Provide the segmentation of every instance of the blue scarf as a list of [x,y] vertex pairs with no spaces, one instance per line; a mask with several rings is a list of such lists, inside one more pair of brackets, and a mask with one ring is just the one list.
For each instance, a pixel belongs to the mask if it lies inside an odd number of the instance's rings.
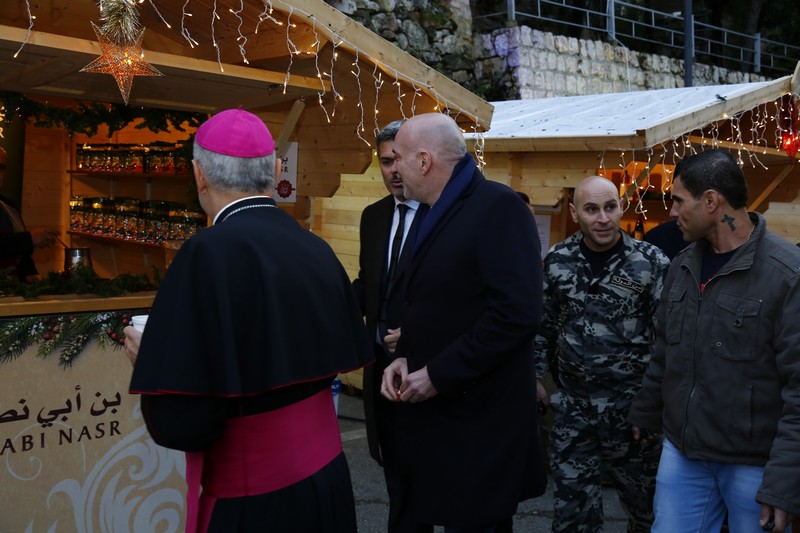
[[477,166],[470,154],[465,154],[461,160],[457,163],[449,180],[438,199],[426,214],[420,224],[414,226],[418,229],[413,236],[413,250],[415,254],[422,244],[468,186],[471,181]]

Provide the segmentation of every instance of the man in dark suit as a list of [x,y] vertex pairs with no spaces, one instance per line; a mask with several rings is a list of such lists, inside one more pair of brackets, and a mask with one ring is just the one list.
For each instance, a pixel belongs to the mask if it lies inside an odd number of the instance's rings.
[[411,513],[420,522],[445,526],[445,531],[489,532],[506,529],[520,501],[543,493],[546,480],[538,436],[532,341],[542,315],[542,279],[540,246],[534,218],[515,192],[504,185],[486,180],[467,151],[465,140],[456,123],[447,115],[431,112],[408,119],[399,130],[394,143],[395,167],[403,182],[405,195],[431,207],[409,239],[414,251],[406,274],[406,314],[395,360],[385,370],[380,393],[387,399],[410,405],[413,418],[407,438],[413,458]]
[[[0,270],[13,267],[13,274],[23,281],[30,281],[41,277],[36,268],[32,255],[35,248],[42,248],[50,246],[54,243],[59,230],[39,228],[28,230],[25,225],[15,205],[7,198],[0,194]],[[0,188],[4,182],[8,156],[4,149],[0,146]]]
[[[400,335],[405,309],[403,293],[406,266],[410,255],[409,247],[403,245],[420,207],[419,203],[404,197],[402,180],[394,170],[394,138],[403,121],[395,121],[386,126],[377,136],[376,141],[380,169],[384,184],[390,194],[365,208],[362,214],[360,229],[359,276],[353,283],[366,318],[367,328],[373,340],[376,363],[364,369],[364,401],[370,455],[383,467],[390,501],[388,532],[430,532],[433,527],[416,524],[408,516],[408,504],[410,493],[410,477],[409,460],[402,455],[406,447],[401,443],[406,432],[403,422],[408,406],[387,401],[380,396],[380,387],[383,371],[392,359],[395,346]],[[397,255],[394,268],[392,264],[393,251]],[[401,212],[404,220],[400,226]]]

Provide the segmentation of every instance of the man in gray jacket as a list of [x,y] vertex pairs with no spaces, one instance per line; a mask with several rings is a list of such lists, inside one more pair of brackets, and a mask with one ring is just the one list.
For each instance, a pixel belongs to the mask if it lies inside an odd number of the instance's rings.
[[741,169],[727,151],[709,150],[682,160],[675,169],[671,215],[676,218],[685,240],[693,243],[676,256],[668,273],[658,312],[655,351],[630,414],[635,439],[648,439],[663,430],[664,444],[657,476],[653,533],[718,531],[727,512],[730,532],[785,531],[793,516],[800,514],[800,318],[800,250],[769,231],[761,214],[747,212],[747,186]]

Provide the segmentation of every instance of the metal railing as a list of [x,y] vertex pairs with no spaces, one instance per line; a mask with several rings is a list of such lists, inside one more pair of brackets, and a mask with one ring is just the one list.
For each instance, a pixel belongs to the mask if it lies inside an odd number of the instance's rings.
[[[673,57],[683,57],[687,46],[691,49],[692,56],[703,62],[740,71],[752,72],[768,76],[780,76],[793,72],[800,55],[800,47],[765,39],[759,34],[749,35],[699,22],[693,19],[687,25],[682,12],[666,13],[620,0],[607,0],[605,11],[572,5],[571,0],[505,0],[505,10],[489,13],[476,13],[475,20],[504,18],[510,22],[525,23],[526,19],[544,21],[551,28],[562,27],[584,35],[590,33],[634,50],[661,54]],[[501,4],[495,4],[496,8],[502,9]],[[690,34],[686,35],[685,28],[689,28]]]

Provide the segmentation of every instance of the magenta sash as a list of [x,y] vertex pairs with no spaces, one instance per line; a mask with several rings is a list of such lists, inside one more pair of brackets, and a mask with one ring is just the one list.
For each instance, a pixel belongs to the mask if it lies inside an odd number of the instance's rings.
[[206,533],[216,499],[248,496],[269,493],[294,484],[316,473],[343,451],[331,392],[325,389],[313,396],[283,408],[250,416],[228,419],[222,437],[204,452],[186,452],[187,510],[186,533]]

